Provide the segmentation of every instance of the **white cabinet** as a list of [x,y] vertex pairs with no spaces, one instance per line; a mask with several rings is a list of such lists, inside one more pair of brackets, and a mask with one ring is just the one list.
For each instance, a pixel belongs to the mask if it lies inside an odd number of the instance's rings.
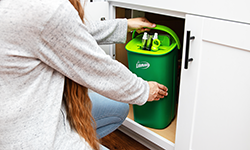
[[[188,69],[182,69],[181,78],[178,113],[175,150],[237,150],[250,150],[250,145],[249,141],[250,137],[250,121],[249,117],[250,111],[250,95],[249,91],[250,83],[250,44],[248,38],[250,31],[249,25],[196,16],[186,15],[185,32],[191,31],[191,36],[195,36],[195,40],[190,40],[189,58],[193,58],[193,62],[189,62]],[[182,57],[184,61],[185,56],[185,50]],[[185,42],[187,37],[185,36]],[[185,62],[183,61],[183,66]]]
[[[131,131],[130,135],[136,134],[145,138],[146,144],[151,142],[157,145],[159,149],[176,150],[250,150],[250,116],[250,94],[249,90],[250,84],[250,44],[248,36],[250,32],[249,18],[244,17],[250,9],[246,9],[244,4],[245,0],[241,0],[241,8],[237,7],[234,14],[226,13],[229,8],[225,8],[226,11],[216,14],[212,7],[206,7],[198,1],[192,0],[198,3],[194,9],[185,8],[179,4],[172,8],[175,2],[183,3],[188,5],[188,2],[179,0],[170,2],[164,1],[164,6],[159,3],[153,3],[153,1],[109,0],[109,11],[110,19],[115,18],[115,7],[119,7],[178,17],[185,19],[185,24],[184,37],[178,38],[184,38],[182,60],[180,86],[178,111],[177,115],[175,143],[171,142],[167,139],[152,131],[138,124],[130,119],[126,119],[123,125]],[[188,62],[188,69],[184,69],[185,63],[186,49],[187,41],[189,41],[189,53],[188,58],[192,58],[193,61]],[[224,5],[221,1],[218,6],[210,1],[209,6],[214,6],[218,13],[220,6]],[[187,40],[187,32],[190,31],[190,37],[194,36],[194,39]],[[230,3],[227,2],[229,7],[233,4],[238,5],[238,2]],[[110,51],[114,51],[114,46],[112,46]],[[221,7],[221,12],[225,9]],[[198,14],[200,12],[205,14]]]

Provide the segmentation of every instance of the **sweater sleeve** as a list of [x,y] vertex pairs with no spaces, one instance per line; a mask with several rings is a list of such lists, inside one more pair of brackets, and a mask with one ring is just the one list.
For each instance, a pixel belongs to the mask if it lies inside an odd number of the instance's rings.
[[[98,45],[95,38],[88,32],[88,28],[82,23],[76,11],[70,3],[66,3],[61,5],[47,23],[42,32],[40,49],[37,54],[38,58],[50,67],[78,83],[111,99],[128,103],[141,105],[145,103],[148,98],[149,92],[149,87],[148,83],[131,72],[123,65],[117,61],[110,58],[110,56],[106,55]],[[100,32],[106,34],[105,37],[109,37],[109,41],[115,41],[119,38],[124,38],[124,34],[119,34],[115,36],[112,36],[113,33],[123,33],[125,29],[118,27],[113,28],[109,31],[109,27],[115,24],[118,26],[126,26],[125,20],[113,20],[107,22],[103,28],[97,27]]]
[[123,43],[126,41],[127,31],[127,19],[115,19],[118,21],[110,20],[100,21],[96,21],[90,22],[86,21],[86,25],[89,33],[94,37],[98,44],[104,44],[119,43]]

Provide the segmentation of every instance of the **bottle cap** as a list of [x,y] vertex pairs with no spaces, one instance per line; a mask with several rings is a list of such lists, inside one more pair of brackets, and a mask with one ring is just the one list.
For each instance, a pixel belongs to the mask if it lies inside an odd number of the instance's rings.
[[143,39],[145,40],[148,39],[148,35],[147,32],[144,32],[142,40]]
[[158,33],[154,33],[153,39],[158,39]]

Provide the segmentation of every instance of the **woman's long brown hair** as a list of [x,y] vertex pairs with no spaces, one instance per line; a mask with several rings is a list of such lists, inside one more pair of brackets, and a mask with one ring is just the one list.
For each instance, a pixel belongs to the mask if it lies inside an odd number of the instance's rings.
[[[65,97],[65,101],[67,113],[67,118],[70,122],[71,128],[75,129],[80,136],[83,137],[94,150],[99,150],[99,142],[96,135],[95,126],[95,122],[93,117],[91,113],[92,105],[91,101],[88,95],[88,89],[85,87],[77,83],[66,77],[65,80],[64,93]],[[69,0],[71,3],[75,8],[77,10],[80,17],[84,24],[84,11],[82,6],[80,0]]]

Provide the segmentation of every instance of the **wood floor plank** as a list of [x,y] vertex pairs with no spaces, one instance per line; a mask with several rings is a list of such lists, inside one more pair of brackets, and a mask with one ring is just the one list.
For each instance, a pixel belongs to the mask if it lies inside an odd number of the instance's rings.
[[149,150],[149,149],[135,140],[128,136],[122,132],[118,130],[117,130],[112,133],[101,139],[101,143],[105,146],[111,150]]

